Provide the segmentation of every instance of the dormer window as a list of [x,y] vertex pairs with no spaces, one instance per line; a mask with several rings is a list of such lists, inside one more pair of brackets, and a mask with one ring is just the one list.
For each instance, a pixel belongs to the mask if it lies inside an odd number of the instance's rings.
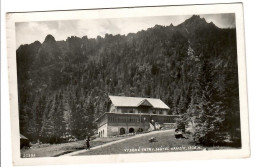
[[138,105],[139,107],[143,106],[148,107],[153,107],[153,105],[146,99],[142,100]]

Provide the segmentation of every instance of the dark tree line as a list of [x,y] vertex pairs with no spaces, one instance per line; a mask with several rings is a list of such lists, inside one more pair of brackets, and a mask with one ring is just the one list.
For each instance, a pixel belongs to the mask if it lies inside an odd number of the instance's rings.
[[105,37],[89,38],[85,36],[81,38],[73,36],[68,38],[64,41],[56,41],[53,36],[48,35],[43,43],[37,41],[31,44],[21,45],[17,50],[17,62],[20,132],[33,140],[39,140],[49,142],[61,142],[61,137],[67,134],[72,135],[80,139],[93,134],[96,128],[94,120],[108,109],[108,94],[118,95],[161,98],[171,109],[171,113],[181,115],[181,121],[187,125],[192,124],[195,130],[194,137],[195,141],[207,145],[212,145],[222,143],[227,139],[233,142],[240,143],[240,126],[237,57],[236,48],[236,29],[221,29],[197,16],[193,16],[178,26],[163,26],[157,25],[149,29],[126,35],[116,35],[106,34]]

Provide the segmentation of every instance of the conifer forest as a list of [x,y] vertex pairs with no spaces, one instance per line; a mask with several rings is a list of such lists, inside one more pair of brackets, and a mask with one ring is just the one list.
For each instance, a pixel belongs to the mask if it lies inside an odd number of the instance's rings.
[[175,27],[171,24],[167,26],[156,25],[146,30],[141,30],[136,33],[130,33],[126,35],[117,35],[107,34],[103,37],[88,38],[87,33],[84,37],[71,36],[62,41],[58,41],[49,33],[43,42],[36,41],[30,44],[23,44],[16,50],[17,68],[20,133],[26,136],[31,141],[40,141],[44,143],[62,143],[65,135],[70,135],[80,140],[86,138],[86,135],[94,135],[97,129],[95,120],[107,111],[109,102],[108,95],[118,95],[138,97],[148,97],[159,98],[170,107],[170,114],[180,115],[180,122],[186,125],[194,123],[193,141],[203,145],[212,146],[218,144],[225,144],[225,141],[240,147],[241,142],[239,96],[236,32],[236,28],[219,28],[213,22],[208,23],[205,19],[197,15],[194,15]]

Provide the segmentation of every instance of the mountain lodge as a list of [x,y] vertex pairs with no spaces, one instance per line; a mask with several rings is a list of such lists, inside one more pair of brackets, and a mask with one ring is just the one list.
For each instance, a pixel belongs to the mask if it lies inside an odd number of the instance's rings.
[[160,99],[150,98],[134,97],[116,96],[109,96],[110,100],[110,104],[107,112],[106,112],[96,120],[98,127],[98,133],[99,137],[105,137],[117,135],[121,135],[129,133],[148,131],[152,130],[157,129],[162,125],[166,123],[175,123],[175,121],[178,116],[174,115],[169,115],[170,108],[163,102]]

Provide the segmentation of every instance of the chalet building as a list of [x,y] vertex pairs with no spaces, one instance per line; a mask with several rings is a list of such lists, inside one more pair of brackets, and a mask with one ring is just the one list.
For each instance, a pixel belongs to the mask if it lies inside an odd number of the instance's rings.
[[21,134],[20,135],[20,148],[27,147],[31,146],[30,145],[29,143],[29,139],[24,136]]
[[174,123],[177,116],[171,115],[168,113],[170,109],[166,104],[159,99],[151,98],[132,97],[116,96],[109,96],[110,100],[110,104],[107,112],[106,112],[100,117],[96,120],[98,127],[98,133],[99,137],[104,137],[117,135],[121,135],[129,133],[148,131],[149,129],[154,128],[158,125],[161,125],[167,123]]

